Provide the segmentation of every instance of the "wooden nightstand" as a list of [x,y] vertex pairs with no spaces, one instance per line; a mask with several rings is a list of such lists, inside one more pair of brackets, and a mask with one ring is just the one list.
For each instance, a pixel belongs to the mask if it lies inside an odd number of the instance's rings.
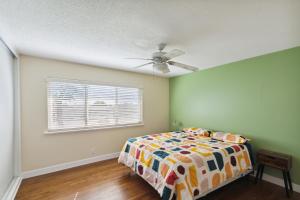
[[258,164],[256,177],[255,181],[257,184],[258,179],[262,180],[263,173],[264,171],[264,167],[266,166],[278,169],[282,171],[283,175],[286,193],[286,194],[289,198],[289,189],[292,193],[293,192],[292,183],[290,175],[290,170],[292,166],[292,156],[285,154],[280,153],[262,149],[257,152],[256,156],[257,164]]

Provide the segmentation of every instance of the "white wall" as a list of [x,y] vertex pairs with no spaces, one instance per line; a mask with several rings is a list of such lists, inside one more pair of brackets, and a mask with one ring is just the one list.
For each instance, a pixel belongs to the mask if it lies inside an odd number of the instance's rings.
[[[21,99],[21,130],[22,142],[21,146],[22,158],[22,170],[27,171],[67,162],[79,160],[96,156],[120,151],[127,138],[158,132],[169,130],[169,82],[167,78],[155,77],[151,75],[147,75],[91,66],[40,58],[22,55],[20,59]],[[68,79],[74,79],[101,82],[121,85],[125,85],[143,87],[143,96],[144,126],[99,130],[71,133],[47,134],[43,133],[47,130],[47,111],[46,80],[50,77]]]
[[14,97],[13,77],[14,75],[13,56],[0,39],[0,198],[2,197],[9,185],[14,175],[14,133]]

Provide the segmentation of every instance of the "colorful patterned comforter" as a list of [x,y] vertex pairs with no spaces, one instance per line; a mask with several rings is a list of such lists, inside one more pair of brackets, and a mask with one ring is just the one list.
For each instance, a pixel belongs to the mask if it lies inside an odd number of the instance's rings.
[[128,139],[123,148],[118,161],[129,167],[142,177],[157,190],[163,199],[171,199],[175,193],[178,200],[189,200],[196,199],[202,196],[235,178],[243,175],[252,169],[251,152],[249,150],[249,145],[243,145],[222,142],[198,134],[181,132],[171,132],[149,135]]

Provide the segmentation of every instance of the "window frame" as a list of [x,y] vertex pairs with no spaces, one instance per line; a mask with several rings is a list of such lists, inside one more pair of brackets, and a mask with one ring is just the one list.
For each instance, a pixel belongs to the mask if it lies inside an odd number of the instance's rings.
[[[47,78],[46,81],[46,113],[47,117],[46,118],[46,122],[47,126],[45,131],[43,132],[46,134],[68,133],[77,132],[101,130],[109,129],[133,127],[144,126],[144,91],[143,87],[121,84],[114,84],[105,82],[91,81],[74,79],[54,78]],[[75,128],[52,129],[49,129],[49,105],[48,90],[49,82],[75,83],[76,84],[95,85],[106,86],[117,87],[134,88],[139,89],[140,107],[140,111],[141,121],[137,123],[125,124],[114,125],[104,126],[90,126]]]

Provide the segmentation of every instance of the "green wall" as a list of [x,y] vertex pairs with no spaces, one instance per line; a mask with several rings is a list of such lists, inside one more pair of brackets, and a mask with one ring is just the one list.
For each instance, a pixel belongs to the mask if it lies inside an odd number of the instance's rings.
[[[295,183],[300,184],[300,47],[282,51],[223,65],[218,67],[200,71],[186,75],[175,77],[170,79],[170,128],[175,129],[174,121],[182,127],[201,127],[216,130],[229,131],[242,134],[252,139],[253,149],[263,148],[291,154],[293,157],[293,163],[292,178]],[[282,174],[267,169],[267,173],[277,176]]]

